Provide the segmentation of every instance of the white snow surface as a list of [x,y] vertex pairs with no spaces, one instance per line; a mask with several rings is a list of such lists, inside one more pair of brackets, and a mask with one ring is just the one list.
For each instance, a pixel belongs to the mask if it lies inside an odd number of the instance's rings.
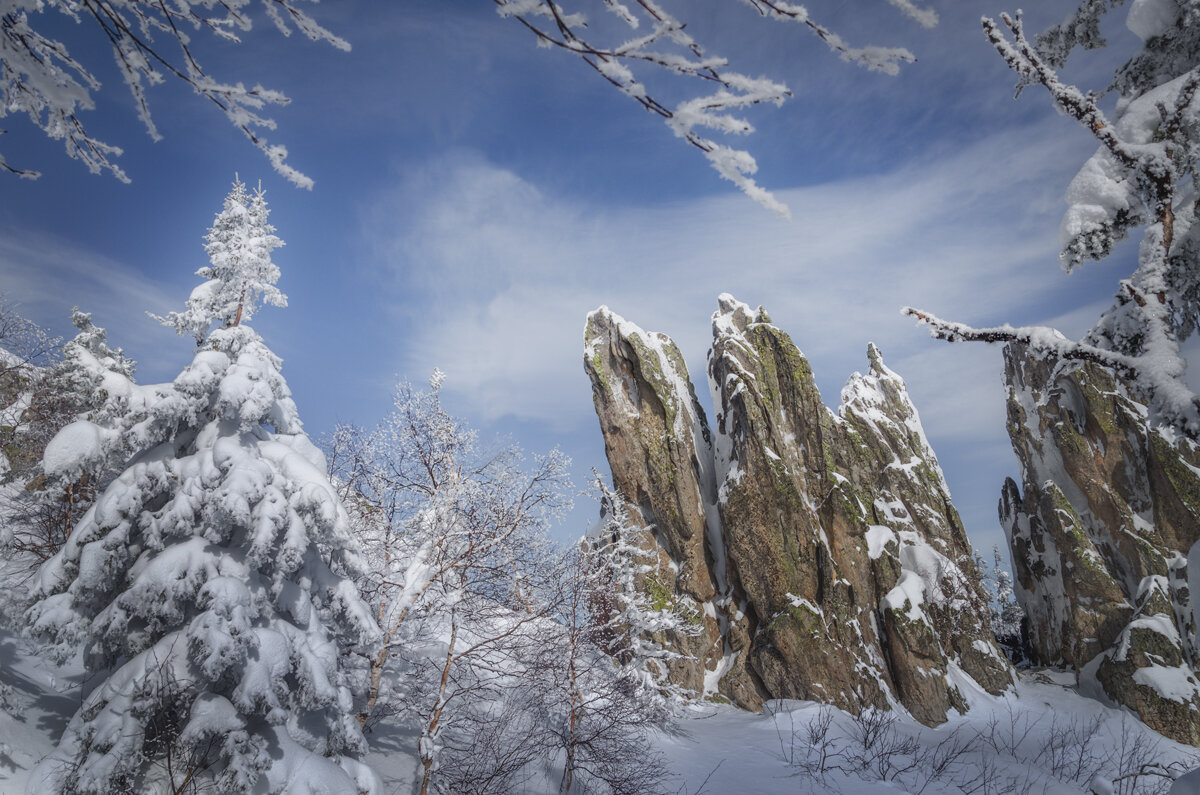
[[1126,27],[1143,41],[1163,34],[1175,24],[1180,11],[1180,5],[1177,0],[1134,0],[1130,7],[1126,21]]
[[[673,777],[669,791],[763,795],[778,793],[891,793],[920,791],[942,795],[963,792],[962,782],[989,766],[994,772],[993,784],[1052,795],[1083,794],[1100,782],[1100,791],[1118,775],[1123,731],[1127,747],[1137,737],[1150,744],[1152,759],[1178,773],[1200,766],[1200,752],[1157,735],[1127,714],[1077,694],[1064,676],[1052,671],[1023,673],[1014,690],[1002,697],[988,696],[963,677],[959,683],[971,707],[966,716],[953,713],[945,725],[928,729],[900,712],[889,734],[898,739],[914,738],[926,755],[955,741],[979,737],[942,778],[930,780],[927,763],[885,782],[874,768],[857,769],[843,758],[832,760],[845,769],[820,773],[803,769],[818,756],[803,735],[826,711],[833,718],[823,746],[831,753],[850,754],[860,730],[850,715],[809,702],[770,702],[762,715],[722,705],[702,704],[685,709],[676,731],[657,734],[654,741]],[[77,658],[60,667],[37,657],[30,647],[10,632],[0,628],[0,685],[13,688],[6,707],[0,709],[0,793],[38,792],[27,788],[33,766],[53,750],[56,738],[78,706],[87,677]],[[364,761],[382,778],[383,792],[411,792],[421,780],[415,733],[391,722],[383,722],[369,735],[370,751]],[[1055,775],[1047,749],[1053,740],[1094,725],[1087,741],[1095,763],[1074,780]],[[330,761],[330,771],[311,765],[298,770],[281,765],[269,774],[271,783],[289,793],[334,793],[322,783],[345,775]],[[561,768],[550,759],[516,793],[557,793]],[[1181,778],[1172,793],[1200,795],[1199,773]],[[233,714],[214,702],[204,705],[206,721],[220,722]],[[445,650],[431,637],[429,655]]]
[[1135,683],[1153,688],[1161,697],[1181,703],[1187,703],[1193,699],[1200,690],[1200,686],[1188,666],[1169,667],[1158,665],[1151,665],[1134,671],[1133,678]]
[[888,543],[897,542],[896,534],[889,527],[878,525],[871,525],[866,532],[866,538],[868,545],[868,554],[870,559],[875,560],[881,557]]
[[72,470],[81,470],[100,462],[104,459],[108,447],[116,443],[119,436],[116,431],[104,428],[85,420],[80,420],[67,425],[47,444],[43,457],[43,468],[48,476],[70,476]]

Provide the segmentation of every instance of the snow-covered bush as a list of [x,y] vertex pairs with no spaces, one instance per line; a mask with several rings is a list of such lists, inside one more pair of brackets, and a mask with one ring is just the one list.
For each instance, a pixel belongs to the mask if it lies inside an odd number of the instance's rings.
[[66,426],[48,446],[43,464],[47,477],[70,477],[91,463],[124,454],[125,465],[72,530],[66,545],[39,569],[27,618],[30,632],[61,659],[82,652],[86,666],[105,677],[85,698],[52,754],[39,765],[34,778],[39,792],[177,791],[194,783],[224,792],[373,792],[378,780],[355,758],[366,750],[356,714],[348,659],[373,653],[379,629],[352,581],[360,566],[346,512],[324,473],[325,460],[305,434],[276,357],[253,330],[243,324],[212,331],[190,365],[170,384],[126,389],[126,412],[103,425],[83,419]]
[[[43,424],[39,422],[32,398],[39,393],[47,371],[56,361],[61,340],[52,337],[44,330],[20,314],[16,305],[0,292],[0,483],[28,479],[35,463],[28,453],[46,440],[41,438]],[[25,440],[31,435],[38,437],[31,444]]]
[[640,527],[632,520],[628,503],[623,496],[610,490],[597,475],[595,483],[603,508],[599,527],[581,542],[582,562],[588,576],[592,595],[587,618],[594,628],[590,640],[606,655],[619,665],[620,675],[635,682],[666,709],[674,709],[697,695],[668,680],[669,665],[684,658],[683,654],[662,641],[666,636],[691,637],[701,634],[703,625],[696,607],[672,595],[658,582],[657,547],[650,539],[650,531]]
[[676,709],[692,694],[667,679],[668,665],[683,656],[662,643],[666,634],[695,635],[701,626],[697,615],[646,585],[656,571],[654,550],[645,546],[646,531],[632,522],[626,502],[596,478],[603,515],[595,530],[564,554],[553,598],[553,622],[546,626],[547,638],[539,674],[540,721],[548,730],[550,747],[563,769],[561,790],[568,793],[573,787],[617,793],[661,792],[668,779],[651,733],[671,726]]

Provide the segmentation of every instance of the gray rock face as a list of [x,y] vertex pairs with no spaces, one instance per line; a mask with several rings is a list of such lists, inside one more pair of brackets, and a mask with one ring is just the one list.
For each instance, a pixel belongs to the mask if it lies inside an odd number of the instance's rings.
[[1011,345],[1005,349],[1009,433],[1021,464],[1023,487],[1008,479],[1003,489],[999,512],[1012,550],[1018,597],[1028,616],[1030,643],[1037,662],[1066,666],[1078,673],[1081,689],[1134,710],[1148,725],[1174,740],[1200,745],[1200,686],[1196,674],[1195,622],[1188,584],[1188,558],[1200,536],[1200,450],[1194,445],[1148,425],[1144,405],[1119,378],[1092,364],[1049,362],[1030,357],[1023,346]]
[[806,359],[764,313],[723,295],[713,321],[714,340],[707,367],[718,418],[711,434],[676,346],[664,335],[649,334],[602,308],[589,317],[585,360],[616,486],[637,506],[670,561],[678,593],[696,601],[708,619],[703,652],[681,676],[699,692],[717,692],[750,709],[766,698],[813,699],[856,711],[897,701],[927,725],[944,722],[950,708],[966,709],[955,679],[964,674],[995,694],[1011,684],[1011,671],[987,627],[985,603],[964,531],[902,380],[885,366],[876,347],[868,347],[869,370],[848,380],[837,415],[823,405]]

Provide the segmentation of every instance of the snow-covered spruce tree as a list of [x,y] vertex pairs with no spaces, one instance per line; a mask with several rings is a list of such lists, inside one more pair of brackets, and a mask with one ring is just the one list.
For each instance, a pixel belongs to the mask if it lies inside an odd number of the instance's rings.
[[1108,90],[1119,97],[1111,117],[1100,108],[1100,95],[1062,82],[1057,74],[1075,48],[1094,49],[1105,45],[1099,28],[1101,17],[1124,0],[1085,0],[1068,19],[1030,42],[1024,31],[1020,15],[984,20],[984,33],[1019,79],[1018,90],[1034,84],[1044,86],[1057,108],[1086,128],[1098,140],[1099,149],[1084,165],[1067,190],[1068,209],[1061,226],[1061,264],[1069,272],[1088,260],[1102,260],[1136,229],[1142,233],[1136,270],[1121,282],[1113,303],[1084,338],[1073,342],[1049,327],[974,328],[940,319],[927,312],[907,307],[902,311],[930,325],[932,336],[951,341],[1021,342],[1037,355],[1059,359],[1092,361],[1117,371],[1147,397],[1152,422],[1176,427],[1194,441],[1200,441],[1200,399],[1182,380],[1187,365],[1179,345],[1200,327],[1200,187],[1197,183],[1200,155],[1200,3],[1195,0],[1132,0],[1126,23],[1143,45],[1117,72]]
[[998,544],[993,549],[993,562],[990,566],[981,554],[975,552],[975,564],[983,579],[984,590],[988,598],[989,621],[992,631],[1001,647],[1015,664],[1029,658],[1028,646],[1023,627],[1025,612],[1015,598],[1012,575]]
[[[128,409],[135,363],[120,350],[108,347],[105,330],[92,323],[91,315],[76,308],[72,312],[72,322],[78,334],[62,347],[63,358],[39,378],[28,410],[30,426],[21,444],[31,450],[45,451],[54,437],[74,421],[87,420],[79,429],[90,435],[92,426],[110,428]],[[10,552],[26,556],[39,563],[54,555],[66,540],[76,522],[87,512],[100,486],[112,475],[112,455],[105,460],[80,461],[72,457],[69,450],[72,431],[65,433],[59,443],[59,450],[65,443],[68,453],[61,462],[53,448],[48,459],[39,460],[31,472],[22,474],[25,486],[12,502],[9,523],[0,530],[0,541]]]
[[702,622],[694,607],[678,600],[657,578],[656,548],[648,542],[647,531],[631,520],[628,503],[623,496],[612,490],[597,476],[595,482],[602,503],[602,520],[598,530],[583,541],[587,566],[596,576],[591,617],[598,631],[593,639],[606,654],[619,664],[621,675],[637,681],[639,688],[648,692],[666,709],[677,706],[697,695],[668,679],[668,666],[685,655],[656,640],[666,635],[695,636],[702,632]]
[[[193,361],[172,383],[139,388],[136,407],[107,429],[81,420],[58,448],[57,460],[95,461],[116,447],[130,451],[123,469],[74,528],[64,548],[40,568],[27,616],[31,633],[64,659],[81,650],[88,669],[106,674],[71,719],[55,751],[39,765],[29,786],[38,793],[182,792],[186,786],[225,792],[373,792],[379,781],[355,758],[366,749],[355,714],[348,660],[371,652],[379,631],[351,579],[360,569],[345,510],[325,475],[323,457],[305,435],[276,357],[249,326],[227,325],[212,332]],[[230,296],[212,290],[213,306],[228,306]],[[221,289],[241,291],[236,278],[220,284]]]
[[654,554],[638,543],[645,531],[630,521],[626,502],[596,478],[603,510],[599,527],[564,555],[555,607],[555,623],[549,625],[541,676],[546,683],[541,692],[542,720],[550,735],[551,746],[563,765],[562,792],[604,790],[616,793],[659,792],[666,782],[665,766],[648,734],[671,724],[675,708],[692,695],[666,678],[668,664],[682,656],[657,641],[666,633],[689,635],[699,632],[699,619],[675,603],[666,589],[652,584]]

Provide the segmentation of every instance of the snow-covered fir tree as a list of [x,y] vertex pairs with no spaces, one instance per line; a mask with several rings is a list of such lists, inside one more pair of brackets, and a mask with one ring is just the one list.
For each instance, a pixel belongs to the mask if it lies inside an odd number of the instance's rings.
[[601,496],[602,520],[598,531],[583,541],[586,567],[595,579],[593,589],[597,597],[590,608],[598,632],[594,637],[604,652],[619,664],[622,675],[638,682],[638,687],[652,693],[666,707],[676,706],[697,695],[668,680],[668,666],[684,656],[659,640],[667,635],[686,637],[700,634],[702,624],[695,608],[679,599],[658,581],[657,547],[649,543],[646,530],[632,521],[629,505],[622,495],[611,490],[597,476],[596,487]]
[[984,590],[988,598],[989,621],[992,631],[1001,647],[1013,662],[1020,662],[1028,658],[1028,650],[1023,628],[1025,614],[1020,604],[1016,601],[1011,571],[1001,552],[999,545],[994,545],[993,550],[993,562],[990,566],[979,552],[974,555],[976,567],[983,578]]
[[262,188],[250,195],[240,180],[236,179],[205,239],[210,265],[201,268],[195,273],[206,280],[194,289],[183,312],[171,312],[161,321],[177,330],[177,334],[194,336],[198,345],[207,338],[213,323],[231,328],[251,319],[259,301],[279,307],[287,306],[286,296],[274,285],[281,274],[271,258],[272,252],[285,244],[274,233],[276,228],[269,223],[269,211]]
[[[202,311],[227,311],[229,303],[190,304],[190,329],[219,321],[190,365],[171,383],[145,387],[124,383],[130,410],[106,426],[84,419],[71,424],[48,446],[44,468],[51,477],[119,451],[129,451],[123,469],[76,525],[63,549],[39,569],[27,615],[30,631],[61,658],[82,652],[86,666],[105,677],[84,699],[52,754],[39,765],[31,784],[46,793],[177,792],[190,785],[222,792],[374,792],[379,782],[357,758],[366,749],[356,715],[350,660],[373,653],[379,629],[352,581],[361,567],[345,510],[325,475],[323,457],[306,436],[275,356],[251,328]],[[107,379],[114,390],[123,376],[110,370]],[[213,261],[214,274],[226,263]]]

